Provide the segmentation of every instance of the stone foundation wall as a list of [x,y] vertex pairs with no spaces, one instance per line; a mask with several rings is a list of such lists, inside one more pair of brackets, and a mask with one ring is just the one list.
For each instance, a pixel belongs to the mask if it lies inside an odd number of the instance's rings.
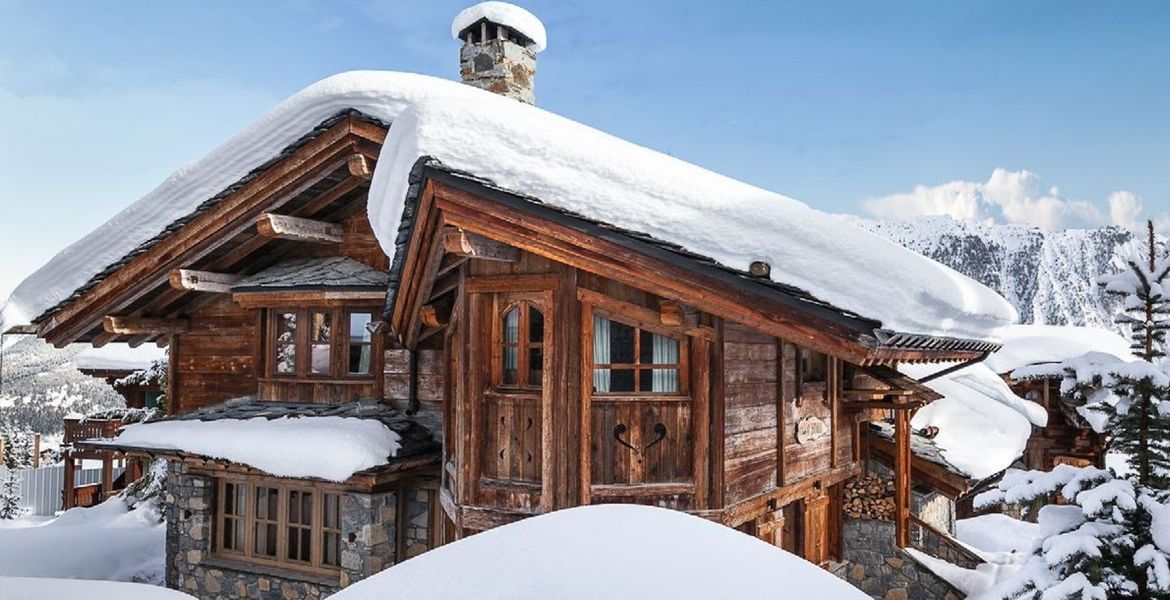
[[180,463],[169,463],[166,485],[168,507],[166,517],[166,585],[202,599],[259,600],[317,599],[327,596],[352,583],[388,568],[397,563],[399,515],[402,508],[405,550],[403,560],[428,550],[431,522],[429,495],[426,490],[405,489],[376,494],[345,493],[341,498],[342,543],[339,575],[324,577],[247,563],[214,554],[212,534],[216,479],[192,474]]
[[843,520],[843,564],[833,572],[873,598],[881,600],[958,600],[964,597],[962,593],[915,561],[909,554],[896,547],[894,525],[886,521],[851,519]]

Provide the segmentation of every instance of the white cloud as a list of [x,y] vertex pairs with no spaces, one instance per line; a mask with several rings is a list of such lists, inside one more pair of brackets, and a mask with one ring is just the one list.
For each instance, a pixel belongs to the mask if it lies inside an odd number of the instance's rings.
[[[954,181],[935,186],[918,185],[914,190],[866,200],[863,206],[875,217],[885,219],[906,219],[926,215],[948,215],[958,220],[1018,223],[1049,229],[1061,229],[1067,227],[1091,227],[1112,224],[1131,229],[1139,228],[1145,221],[1143,202],[1136,194],[1126,191],[1113,192],[1106,201],[1107,211],[1091,201],[1067,198],[1058,187],[1047,187],[1039,176],[1027,170],[1013,171],[1001,168],[995,170],[986,182]],[[1170,223],[1170,214],[1151,217]]]

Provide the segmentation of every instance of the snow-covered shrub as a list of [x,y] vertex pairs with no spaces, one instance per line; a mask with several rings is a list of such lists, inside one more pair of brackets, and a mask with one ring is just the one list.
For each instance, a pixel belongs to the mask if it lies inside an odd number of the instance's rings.
[[0,520],[6,520],[15,519],[21,516],[25,511],[21,504],[22,496],[20,480],[14,472],[9,472],[0,482]]

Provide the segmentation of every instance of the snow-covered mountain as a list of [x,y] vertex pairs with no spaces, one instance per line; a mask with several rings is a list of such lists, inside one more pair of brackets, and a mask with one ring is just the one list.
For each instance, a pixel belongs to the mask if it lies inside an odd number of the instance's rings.
[[2,369],[0,373],[0,422],[9,422],[19,430],[32,430],[44,434],[58,433],[62,427],[62,418],[69,413],[87,413],[98,408],[125,406],[122,397],[103,381],[83,374],[77,368],[76,359],[82,348],[75,346],[58,349],[33,336],[4,336],[3,344]]
[[906,221],[878,221],[847,217],[851,222],[953,268],[991,287],[1017,307],[1022,323],[1089,325],[1117,329],[1112,317],[1117,311],[1116,299],[1104,298],[1094,282],[1099,275],[1114,272],[1113,257],[1118,246],[1130,240],[1133,234],[1118,227],[1055,231],[1014,224],[990,224],[958,221],[948,216],[929,216]]

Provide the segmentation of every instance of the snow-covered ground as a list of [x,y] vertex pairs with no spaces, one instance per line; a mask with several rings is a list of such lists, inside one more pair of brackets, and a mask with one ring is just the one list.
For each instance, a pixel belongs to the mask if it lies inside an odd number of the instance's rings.
[[88,600],[192,600],[192,596],[180,592],[157,586],[132,583],[51,578],[32,578],[0,576],[0,593],[4,600],[50,600],[62,598],[84,598]]
[[978,598],[999,582],[1016,573],[1031,556],[1032,547],[1041,534],[1038,524],[1019,521],[1001,514],[990,514],[956,521],[957,538],[986,562],[975,569],[963,568],[929,556],[912,549],[908,551],[922,564],[972,598]]
[[[75,508],[50,521],[32,520],[10,521],[0,528],[0,577],[34,577],[146,582],[159,584],[163,581],[165,553],[165,529],[156,510],[147,502],[131,511],[119,496],[93,508]],[[8,600],[7,588],[0,584],[0,597]],[[46,594],[40,598],[68,597],[66,594]]]
[[677,600],[776,598],[835,600],[866,600],[865,594],[822,569],[776,547],[722,525],[676,511],[638,505],[597,505],[563,510],[489,530],[413,558],[354,585],[331,597],[335,600],[384,600],[388,598],[426,598],[430,600],[509,600],[523,598],[550,600],[595,600],[601,598],[666,598]]

